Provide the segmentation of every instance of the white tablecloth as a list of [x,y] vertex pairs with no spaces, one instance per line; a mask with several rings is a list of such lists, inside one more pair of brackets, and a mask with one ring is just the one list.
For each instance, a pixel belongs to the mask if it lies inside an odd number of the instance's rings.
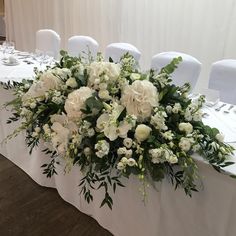
[[[194,192],[192,198],[187,197],[182,190],[174,190],[170,183],[166,180],[156,186],[156,190],[151,186],[148,191],[148,200],[145,206],[141,200],[141,195],[138,190],[141,185],[136,178],[124,179],[121,181],[127,186],[124,188],[119,188],[113,197],[114,205],[112,211],[106,207],[99,208],[102,197],[102,193],[98,191],[94,193],[94,201],[88,205],[79,193],[80,190],[78,186],[82,175],[78,167],[74,167],[70,173],[64,175],[63,165],[58,166],[58,174],[51,178],[47,178],[42,173],[41,165],[48,162],[50,158],[42,154],[39,149],[34,151],[30,157],[24,141],[24,135],[19,135],[17,138],[10,141],[6,144],[0,146],[0,153],[2,154],[26,172],[34,181],[43,186],[56,188],[62,198],[76,207],[81,211],[95,218],[100,224],[111,232],[116,236],[177,236],[232,236],[236,235],[236,180],[224,175],[218,173],[207,164],[201,162],[198,163],[203,185],[198,194]],[[16,124],[8,125],[4,124],[10,112],[2,109],[0,112],[0,141],[15,128]],[[9,91],[4,90],[0,87],[0,104],[13,98]],[[227,171],[236,174],[236,166],[232,165]]]

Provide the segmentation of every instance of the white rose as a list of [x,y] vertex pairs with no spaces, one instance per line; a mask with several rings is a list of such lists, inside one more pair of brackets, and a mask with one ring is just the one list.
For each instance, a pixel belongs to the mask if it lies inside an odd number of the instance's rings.
[[111,98],[109,94],[109,91],[107,90],[100,90],[98,94],[98,95],[101,99],[108,100]]
[[125,106],[129,115],[135,115],[139,121],[142,121],[151,116],[152,111],[154,107],[158,106],[158,95],[156,87],[150,82],[146,80],[140,81],[142,80],[137,80],[132,83],[132,84],[125,87],[121,97],[121,102],[123,106]]
[[189,123],[190,122],[186,123],[183,122],[179,124],[179,130],[185,132],[187,134],[188,134],[192,133],[193,129],[193,126]]
[[126,165],[127,163],[128,165],[128,159],[125,157],[124,156],[121,160],[122,163]]
[[107,88],[107,84],[105,83],[100,83],[99,85],[99,89],[102,90],[106,90]]
[[166,105],[166,110],[169,115],[172,111],[172,108],[169,104],[167,107]]
[[125,138],[123,141],[124,146],[128,148],[132,148],[131,147],[133,143],[132,139],[130,138]]
[[124,147],[120,147],[119,149],[118,147],[117,154],[120,155],[125,155],[127,151],[128,150]]
[[152,129],[148,126],[143,124],[141,124],[137,126],[135,130],[135,138],[140,142],[141,142],[147,139],[149,136]]
[[76,78],[71,78],[73,77],[69,78],[66,82],[66,84],[68,87],[75,88],[78,86],[78,85],[75,79]]
[[86,87],[82,87],[77,90],[76,90],[69,94],[67,99],[65,102],[65,110],[67,113],[68,117],[73,119],[75,118],[79,119],[82,114],[81,109],[84,108],[84,104],[87,98],[91,97],[93,92],[90,88]]
[[218,133],[215,137],[219,142],[223,142],[224,140],[224,135],[222,133]]
[[184,137],[183,137],[180,139],[179,146],[181,149],[182,150],[186,152],[190,150],[191,146],[191,143],[189,139]]
[[84,148],[84,153],[86,157],[90,156],[91,154],[91,149],[89,147],[85,147],[87,148]]
[[117,165],[117,169],[120,170],[121,170],[125,169],[126,165],[122,162],[119,162]]
[[89,137],[91,137],[95,135],[95,132],[93,128],[88,129],[88,132],[87,133]]
[[133,167],[131,166],[137,165],[137,163],[133,158],[129,158],[127,161],[127,165]]
[[132,157],[133,152],[130,148],[130,150],[127,150],[125,156],[126,154],[127,159],[128,158]]

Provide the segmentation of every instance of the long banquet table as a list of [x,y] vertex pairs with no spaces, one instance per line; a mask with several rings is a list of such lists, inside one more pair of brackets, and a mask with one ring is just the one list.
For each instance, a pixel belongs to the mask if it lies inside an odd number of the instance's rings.
[[[83,176],[78,167],[74,167],[68,174],[64,174],[63,163],[63,159],[57,169],[58,173],[51,178],[47,178],[42,173],[41,165],[50,161],[50,157],[46,156],[40,151],[40,147],[30,155],[24,141],[24,135],[22,134],[6,143],[0,144],[0,153],[10,160],[27,173],[34,181],[43,186],[47,187],[56,188],[60,196],[66,201],[70,203],[80,210],[96,219],[100,225],[107,229],[116,236],[184,236],[231,236],[236,235],[236,180],[226,175],[219,174],[207,164],[200,160],[200,157],[196,157],[202,179],[202,188],[200,188],[199,193],[194,193],[192,198],[186,196],[182,190],[174,190],[170,183],[166,180],[154,186],[149,187],[147,201],[145,204],[141,201],[142,197],[138,190],[141,185],[137,179],[132,177],[128,180],[124,178],[121,182],[127,187],[117,189],[116,193],[113,197],[114,204],[112,212],[108,207],[99,208],[102,196],[98,191],[94,193],[94,201],[88,205],[81,195],[79,195],[80,189],[78,185],[81,178]],[[210,115],[204,122],[218,127],[225,133],[227,142],[229,142],[236,147],[236,114],[233,110],[230,114],[214,112],[214,109],[207,108]],[[33,75],[33,65],[22,64],[15,66],[8,66],[0,65],[0,81],[6,82],[8,79],[20,81],[23,77],[29,77]],[[14,130],[16,124],[6,125],[6,121],[10,114],[10,111],[0,110],[0,141]],[[0,86],[0,105],[13,98],[10,90],[5,90]],[[227,168],[228,174],[236,174],[236,165],[233,165]],[[231,158],[236,160],[236,154]]]

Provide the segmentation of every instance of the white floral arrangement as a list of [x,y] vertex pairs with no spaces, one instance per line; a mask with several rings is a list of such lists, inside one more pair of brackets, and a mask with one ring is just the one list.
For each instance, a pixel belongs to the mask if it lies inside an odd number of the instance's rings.
[[107,204],[111,209],[113,204],[111,191],[115,192],[117,186],[122,186],[122,176],[128,177],[132,174],[136,175],[139,179],[143,188],[143,197],[147,196],[145,190],[149,182],[158,182],[167,177],[175,188],[182,187],[187,195],[191,195],[193,190],[197,192],[198,168],[192,156],[196,151],[219,172],[224,172],[221,168],[233,163],[226,160],[233,152],[233,147],[223,142],[223,137],[218,130],[203,124],[201,108],[204,103],[204,95],[194,101],[188,98],[189,84],[184,84],[181,88],[171,83],[171,74],[180,62],[182,58],[176,58],[158,73],[152,70],[144,73],[140,71],[134,58],[130,54],[125,54],[118,63],[106,62],[99,53],[96,60],[72,57],[62,50],[60,62],[55,67],[42,71],[36,71],[35,80],[23,80],[22,83],[17,83],[5,85],[5,89],[14,89],[16,98],[5,105],[12,107],[13,116],[9,118],[8,123],[20,120],[20,126],[7,138],[12,138],[22,131],[26,131],[26,141],[31,150],[41,142],[45,145],[44,152],[51,155],[51,162],[43,165],[43,173],[50,177],[57,172],[56,168],[62,157],[65,161],[65,171],[69,171],[73,166],[78,165],[84,175],[79,185],[84,196],[88,203],[93,200],[93,190],[104,189],[104,198],[100,206]]

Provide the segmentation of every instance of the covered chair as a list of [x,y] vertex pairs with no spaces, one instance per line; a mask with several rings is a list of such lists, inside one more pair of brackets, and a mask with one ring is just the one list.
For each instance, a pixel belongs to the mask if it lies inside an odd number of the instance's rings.
[[56,59],[58,58],[60,47],[61,39],[59,35],[54,31],[50,29],[41,29],[36,32],[36,52],[40,52],[53,57]]
[[88,36],[73,36],[68,39],[68,52],[70,56],[82,56],[84,57],[90,53],[91,53],[91,55],[94,59],[96,56],[98,51],[99,45],[96,40]]
[[182,57],[182,61],[175,70],[172,75],[172,79],[174,84],[178,86],[182,86],[186,82],[190,83],[191,87],[191,90],[193,90],[196,84],[200,74],[201,68],[201,64],[197,59],[190,55],[178,52],[163,52],[153,56],[151,63],[151,68],[156,69],[154,70],[160,71],[160,69],[164,67],[168,64],[175,58],[180,56]]
[[106,60],[109,60],[109,58],[112,58],[113,62],[119,62],[121,57],[126,53],[129,52],[134,58],[137,62],[138,62],[141,56],[141,54],[139,50],[134,46],[132,44],[124,43],[112,43],[107,46],[105,52],[105,56]]
[[211,69],[209,81],[209,86],[207,86],[211,89],[218,90],[220,93],[220,100],[227,103],[236,104],[236,60],[230,59],[224,59],[226,60],[221,60],[216,62],[212,64]]

